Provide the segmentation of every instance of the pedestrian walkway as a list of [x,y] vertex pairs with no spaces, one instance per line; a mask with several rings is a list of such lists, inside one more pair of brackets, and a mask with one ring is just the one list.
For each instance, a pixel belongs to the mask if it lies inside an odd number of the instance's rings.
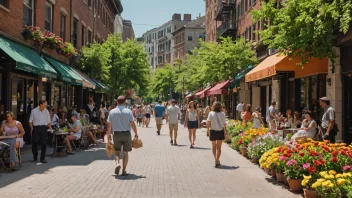
[[223,153],[220,161],[224,165],[223,169],[215,169],[211,151],[211,145],[207,138],[204,130],[197,130],[196,149],[189,149],[188,132],[183,126],[179,126],[179,133],[178,146],[171,146],[167,128],[164,124],[160,136],[156,135],[155,122],[153,118],[149,128],[138,128],[140,138],[143,142],[143,148],[134,150],[130,154],[129,166],[127,170],[131,175],[124,177],[114,175],[115,162],[106,156],[104,145],[99,148],[92,148],[86,151],[80,151],[73,156],[52,158],[47,156],[48,164],[37,164],[29,161],[33,159],[30,153],[24,154],[24,164],[21,170],[13,173],[0,172],[0,197],[7,197],[183,197],[210,197],[277,198],[282,197],[289,198],[302,196],[290,192],[283,186],[272,184],[273,180],[258,167],[250,162],[226,145],[223,145]]

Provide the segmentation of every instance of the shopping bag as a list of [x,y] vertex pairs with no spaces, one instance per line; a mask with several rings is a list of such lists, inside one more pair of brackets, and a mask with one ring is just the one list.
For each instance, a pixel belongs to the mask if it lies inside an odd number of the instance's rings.
[[143,145],[142,141],[136,137],[132,140],[132,147],[136,149],[141,148]]
[[106,149],[107,155],[108,157],[112,157],[115,151],[114,150],[114,146],[109,140],[108,143],[106,145]]

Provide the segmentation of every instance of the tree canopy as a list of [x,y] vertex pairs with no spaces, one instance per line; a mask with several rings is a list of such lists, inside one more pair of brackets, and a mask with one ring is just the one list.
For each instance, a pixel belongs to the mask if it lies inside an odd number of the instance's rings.
[[259,32],[265,45],[269,45],[269,48],[275,48],[284,54],[293,57],[300,57],[303,64],[307,63],[311,57],[315,57],[319,58],[328,57],[333,60],[337,56],[333,49],[334,42],[338,33],[346,34],[349,29],[352,18],[352,0],[290,0],[277,6],[277,0],[267,0],[262,2],[261,10],[253,10],[252,13],[255,22],[265,18],[271,24],[263,30]]
[[102,44],[95,43],[87,46],[82,49],[82,69],[90,74],[90,76],[101,80],[109,86],[111,95],[124,94],[127,89],[133,89],[139,92],[146,92],[150,78],[150,74],[149,65],[147,59],[147,55],[144,51],[144,48],[142,44],[138,43],[134,40],[128,40],[125,42],[122,41],[121,34],[116,34],[112,35],[109,35],[106,42]]
[[257,63],[256,53],[252,48],[252,42],[246,42],[243,37],[234,41],[229,37],[227,38],[222,38],[222,43],[200,41],[200,47],[192,50],[192,53],[186,55],[185,60],[178,59],[173,61],[173,64],[156,70],[156,72],[151,84],[151,91],[157,94],[159,93],[164,95],[169,93],[170,85],[173,91],[183,93],[189,90],[193,91],[207,86],[207,84],[212,84],[233,78],[239,72],[248,66]]

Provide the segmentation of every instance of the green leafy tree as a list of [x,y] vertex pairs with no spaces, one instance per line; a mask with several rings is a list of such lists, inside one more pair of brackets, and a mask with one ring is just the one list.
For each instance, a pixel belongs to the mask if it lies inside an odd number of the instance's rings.
[[336,56],[333,46],[338,33],[347,33],[351,24],[352,16],[352,0],[290,0],[278,6],[276,0],[267,0],[262,2],[262,6],[260,10],[253,10],[252,13],[255,22],[264,19],[270,22],[270,26],[267,26],[265,30],[259,32],[265,45],[269,45],[269,48],[275,48],[284,54],[293,57],[300,57],[302,60],[301,64],[304,65],[313,57],[322,58],[327,57],[333,60]]
[[168,64],[164,66],[164,67],[156,69],[155,73],[152,78],[150,85],[150,90],[152,98],[155,98],[160,95],[164,98],[169,98],[170,88],[170,86],[172,90],[174,83],[176,79],[176,73],[175,69],[172,65]]
[[82,59],[81,57],[82,70],[89,74],[91,77],[103,80],[103,81],[107,81],[109,79],[110,75],[110,67],[111,69],[110,62],[110,51],[109,51],[101,45],[97,43],[94,43],[89,45],[82,48]]

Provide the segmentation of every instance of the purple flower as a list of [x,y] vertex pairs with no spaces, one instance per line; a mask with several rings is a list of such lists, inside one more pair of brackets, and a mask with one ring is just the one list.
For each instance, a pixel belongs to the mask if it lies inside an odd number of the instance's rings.
[[349,170],[352,170],[352,166],[348,165],[345,165],[343,168],[344,173],[345,172]]
[[306,169],[310,167],[310,164],[308,163],[304,164],[303,163],[303,168]]
[[286,159],[286,157],[284,156],[280,156],[280,161],[285,161]]

